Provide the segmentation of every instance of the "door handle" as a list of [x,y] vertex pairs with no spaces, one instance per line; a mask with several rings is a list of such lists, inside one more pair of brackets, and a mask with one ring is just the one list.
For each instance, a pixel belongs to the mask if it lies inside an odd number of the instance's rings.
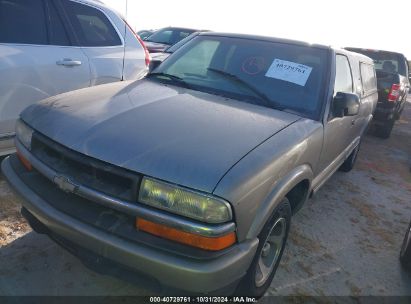
[[65,59],[57,61],[56,64],[59,65],[69,67],[79,66],[83,63],[81,61],[69,59],[67,58],[65,58]]

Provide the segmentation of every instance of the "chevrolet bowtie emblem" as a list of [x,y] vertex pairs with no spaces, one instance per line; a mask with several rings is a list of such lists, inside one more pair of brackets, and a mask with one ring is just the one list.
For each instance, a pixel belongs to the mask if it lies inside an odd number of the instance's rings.
[[70,192],[71,193],[75,192],[78,186],[68,178],[64,176],[56,176],[53,178],[53,182],[62,190],[66,192]]

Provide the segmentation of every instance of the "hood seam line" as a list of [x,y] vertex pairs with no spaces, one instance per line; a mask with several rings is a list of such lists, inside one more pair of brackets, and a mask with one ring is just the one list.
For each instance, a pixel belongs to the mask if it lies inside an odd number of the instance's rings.
[[302,120],[304,118],[300,118],[286,125],[282,128],[278,130],[268,137],[262,141],[245,154],[228,169],[221,177],[218,181],[215,186],[212,190],[211,194],[214,194],[215,191],[221,182],[228,173],[243,159],[260,146],[262,145],[274,136],[280,132],[298,121]]

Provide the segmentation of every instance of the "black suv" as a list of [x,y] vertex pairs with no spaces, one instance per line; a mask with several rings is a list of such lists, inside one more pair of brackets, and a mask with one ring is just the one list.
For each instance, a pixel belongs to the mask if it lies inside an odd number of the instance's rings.
[[404,108],[410,85],[408,77],[408,63],[406,57],[402,54],[394,52],[356,48],[346,48],[347,50],[363,54],[373,59],[375,66],[377,79],[378,93],[379,97],[376,110],[374,116],[374,121],[377,126],[377,135],[384,138],[388,138],[390,135],[395,122],[400,116]]

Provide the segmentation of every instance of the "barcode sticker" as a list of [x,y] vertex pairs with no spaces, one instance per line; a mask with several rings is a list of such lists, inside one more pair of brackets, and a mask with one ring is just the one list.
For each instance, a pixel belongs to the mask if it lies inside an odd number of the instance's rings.
[[301,64],[293,62],[283,60],[279,59],[275,59],[264,76],[277,79],[293,83],[304,87],[311,73],[312,69],[311,67]]

